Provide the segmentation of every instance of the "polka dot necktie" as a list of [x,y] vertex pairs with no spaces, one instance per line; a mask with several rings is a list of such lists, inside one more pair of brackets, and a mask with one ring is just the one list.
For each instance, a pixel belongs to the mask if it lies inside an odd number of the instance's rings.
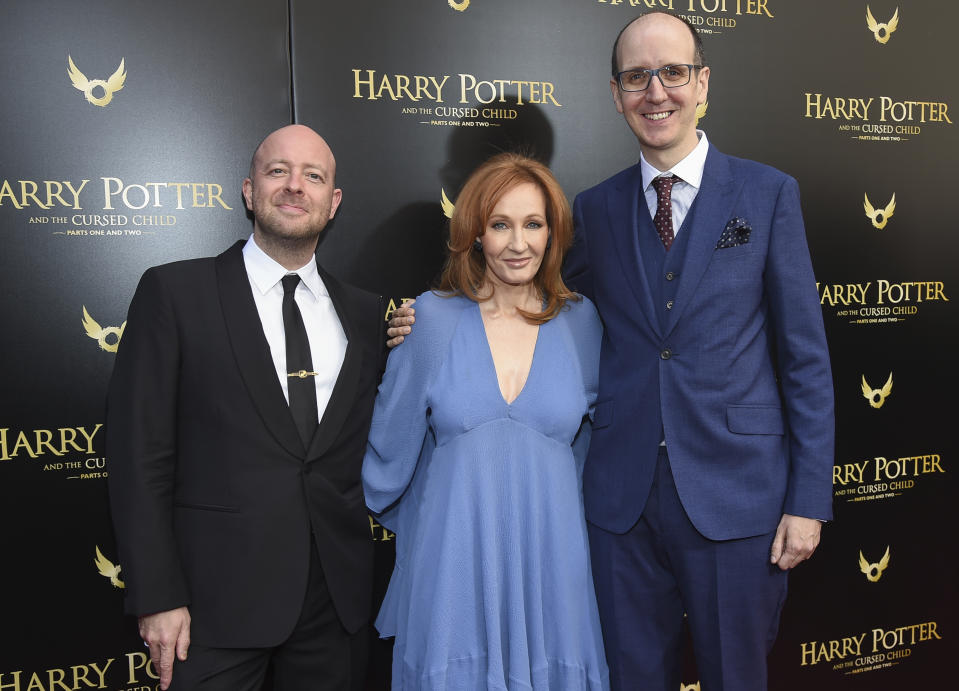
[[657,194],[657,208],[653,221],[658,234],[666,250],[669,250],[674,239],[674,232],[672,219],[671,198],[671,191],[674,184],[681,179],[674,175],[655,177],[652,182]]

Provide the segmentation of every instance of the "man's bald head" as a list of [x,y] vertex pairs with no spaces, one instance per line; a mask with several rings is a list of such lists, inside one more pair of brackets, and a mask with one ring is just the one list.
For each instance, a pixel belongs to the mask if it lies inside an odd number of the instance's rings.
[[328,166],[331,174],[330,183],[335,184],[335,157],[326,141],[310,127],[300,124],[292,124],[278,129],[267,135],[258,145],[254,151],[251,159],[249,177],[253,178],[259,162],[263,160],[264,152],[269,150],[279,141],[283,142],[290,140],[301,142],[305,144],[310,144],[316,147],[317,152],[324,151],[328,158]]
[[315,249],[319,235],[336,212],[342,197],[341,191],[334,186],[336,161],[326,141],[312,129],[303,125],[293,124],[276,130],[263,139],[253,154],[249,177],[243,181],[244,201],[254,217],[254,238],[260,248],[287,268],[309,257]]
[[695,52],[694,57],[694,63],[701,65],[705,65],[705,59],[703,43],[699,31],[687,20],[683,17],[659,10],[645,13],[627,23],[618,34],[613,46],[611,60],[611,75],[614,79],[620,71],[619,46],[623,35],[636,23],[645,21],[648,18],[655,15],[663,15],[674,18],[687,26],[693,38]]

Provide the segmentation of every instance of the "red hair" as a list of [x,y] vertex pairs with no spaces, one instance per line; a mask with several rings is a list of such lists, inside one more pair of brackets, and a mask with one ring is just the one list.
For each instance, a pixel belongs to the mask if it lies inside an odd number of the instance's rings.
[[560,276],[563,259],[573,241],[573,220],[568,200],[549,168],[535,159],[516,153],[503,153],[494,156],[481,165],[470,175],[459,194],[450,223],[449,255],[440,278],[438,289],[447,293],[465,296],[480,303],[493,296],[494,286],[486,280],[486,262],[482,251],[476,249],[474,243],[483,233],[494,208],[507,191],[523,183],[532,183],[540,189],[544,196],[550,238],[542,261],[532,283],[543,297],[544,307],[539,314],[518,310],[528,320],[541,324],[556,316],[567,300],[580,300],[579,296],[568,289]]

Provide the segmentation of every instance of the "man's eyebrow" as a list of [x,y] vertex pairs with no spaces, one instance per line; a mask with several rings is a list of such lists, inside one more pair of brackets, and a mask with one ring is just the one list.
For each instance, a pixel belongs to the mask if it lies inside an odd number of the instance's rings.
[[[291,167],[290,161],[284,158],[277,158],[275,159],[270,159],[263,162],[263,168],[267,168],[274,165],[281,164]],[[304,163],[302,167],[309,169],[313,169],[318,171],[325,175],[328,175],[328,168],[320,163]]]

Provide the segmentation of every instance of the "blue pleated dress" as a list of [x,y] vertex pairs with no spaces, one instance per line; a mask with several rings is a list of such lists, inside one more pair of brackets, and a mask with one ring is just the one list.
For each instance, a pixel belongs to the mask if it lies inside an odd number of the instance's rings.
[[510,405],[502,398],[478,305],[463,297],[446,298],[427,293],[417,298],[417,324],[402,346],[392,351],[378,395],[362,477],[368,505],[396,535],[397,562],[376,625],[382,637],[394,637],[393,690],[462,691],[598,691],[608,689],[608,676],[591,573],[580,478],[590,431],[588,416],[596,398],[601,324],[589,300],[569,304],[558,316],[540,327],[531,368],[524,389]]

